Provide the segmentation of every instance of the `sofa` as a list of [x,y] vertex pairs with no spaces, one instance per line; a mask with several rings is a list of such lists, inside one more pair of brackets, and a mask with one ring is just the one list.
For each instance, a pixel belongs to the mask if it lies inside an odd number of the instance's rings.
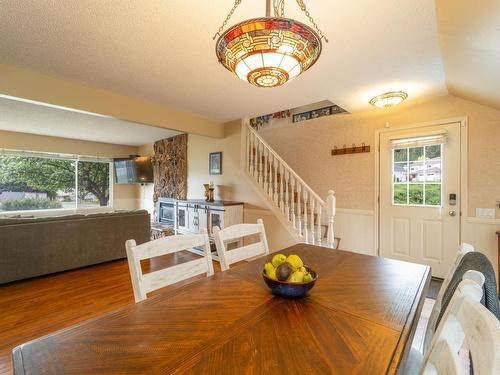
[[77,268],[114,260],[126,257],[125,240],[134,239],[139,243],[147,242],[150,238],[150,216],[146,210],[129,211],[52,217],[36,217],[0,218],[0,284]]

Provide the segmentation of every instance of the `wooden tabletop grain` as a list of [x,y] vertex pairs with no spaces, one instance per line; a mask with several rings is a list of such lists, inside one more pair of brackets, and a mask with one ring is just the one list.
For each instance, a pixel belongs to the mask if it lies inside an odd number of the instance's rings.
[[260,274],[266,259],[259,259],[169,292],[162,293],[145,301],[24,344],[13,350],[14,374],[114,374],[118,373],[153,374],[187,373],[206,374],[260,374],[264,373],[285,374],[293,373],[306,374],[394,374],[409,349],[430,279],[430,268],[415,264],[301,244],[282,250],[286,254],[299,254],[306,264],[319,273],[319,279],[308,297],[301,299],[288,299],[272,296],[267,289]]

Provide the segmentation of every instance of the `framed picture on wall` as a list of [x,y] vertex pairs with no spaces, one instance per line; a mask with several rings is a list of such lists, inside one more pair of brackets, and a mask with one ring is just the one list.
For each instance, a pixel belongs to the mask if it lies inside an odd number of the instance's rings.
[[222,152],[213,152],[209,154],[209,174],[212,175],[221,175],[222,173]]

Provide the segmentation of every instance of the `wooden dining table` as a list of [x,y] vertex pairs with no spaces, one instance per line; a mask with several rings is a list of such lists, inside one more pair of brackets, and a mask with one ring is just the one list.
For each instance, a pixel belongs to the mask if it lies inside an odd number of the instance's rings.
[[261,374],[394,374],[404,361],[409,350],[430,280],[430,268],[422,265],[303,244],[299,244],[280,251],[287,255],[297,253],[311,269],[318,271],[319,278],[307,297],[295,299],[273,296],[266,287],[261,275],[264,264],[272,255],[249,262],[173,290],[158,294],[144,301],[21,345],[13,349],[13,367],[16,374]]

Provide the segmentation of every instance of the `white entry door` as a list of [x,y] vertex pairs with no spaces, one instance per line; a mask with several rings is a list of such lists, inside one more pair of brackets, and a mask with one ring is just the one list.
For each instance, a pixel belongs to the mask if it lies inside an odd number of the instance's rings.
[[380,133],[380,177],[379,242],[381,256],[429,265],[432,269],[432,275],[444,278],[455,257],[460,242],[460,135],[460,122],[446,125],[424,127],[408,130],[398,130]]

